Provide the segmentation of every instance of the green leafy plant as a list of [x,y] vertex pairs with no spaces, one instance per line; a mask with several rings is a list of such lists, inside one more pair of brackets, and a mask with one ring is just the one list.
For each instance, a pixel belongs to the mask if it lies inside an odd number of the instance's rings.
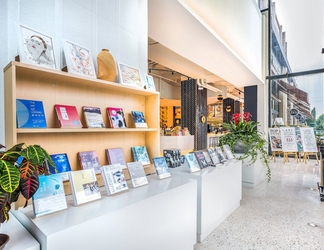
[[229,132],[220,137],[219,143],[222,147],[225,143],[230,146],[231,150],[235,152],[235,147],[239,142],[243,148],[243,155],[238,158],[240,160],[245,160],[250,157],[248,165],[254,164],[259,156],[266,167],[266,174],[269,182],[271,179],[271,170],[269,165],[270,159],[267,148],[268,144],[268,141],[264,139],[263,133],[258,130],[259,123],[251,120],[251,115],[246,111],[241,118],[240,112],[233,115],[233,120],[229,123],[224,123],[223,128]]
[[[55,166],[53,161],[45,149],[38,145],[27,145],[24,143],[20,143],[5,151],[0,151],[0,223],[2,223],[9,220],[9,213],[12,203],[18,200],[19,196],[21,195],[26,199],[25,206],[27,206],[28,201],[35,193],[39,187],[39,181],[38,176],[45,172],[45,161],[48,160],[51,165]],[[0,144],[0,150],[6,147]]]

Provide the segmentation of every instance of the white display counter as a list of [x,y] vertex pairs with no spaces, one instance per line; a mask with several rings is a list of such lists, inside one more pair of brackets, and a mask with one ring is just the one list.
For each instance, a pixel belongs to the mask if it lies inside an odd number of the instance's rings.
[[160,149],[163,153],[163,149],[173,149],[173,148],[182,150],[181,151],[181,152],[194,150],[194,136],[192,135],[188,135],[190,136],[160,136]]
[[9,235],[10,239],[8,243],[6,244],[4,249],[17,250],[38,250],[40,249],[40,245],[39,243],[26,229],[16,218],[11,212],[9,214],[10,218],[8,222],[3,223],[0,228],[0,233],[3,233]]
[[28,230],[40,242],[42,250],[73,249],[152,249],[159,250],[172,249],[176,250],[183,249],[192,249],[195,243],[196,231],[197,208],[196,204],[197,196],[197,182],[184,177],[176,176],[162,180],[158,180],[156,175],[152,175],[148,178],[150,184],[136,188],[131,188],[127,191],[111,196],[106,196],[106,191],[101,191],[102,199],[75,207],[72,200],[68,202],[68,209],[42,217],[34,218],[32,207],[22,208],[15,211],[15,215]]
[[[256,162],[250,165],[250,158],[248,158],[242,162],[242,185],[246,187],[250,187],[253,188],[257,186],[259,184],[266,179],[266,168],[259,157],[256,161]],[[244,154],[235,153],[235,157],[237,158],[243,155]]]
[[197,242],[201,242],[221,223],[237,208],[240,206],[240,201],[242,198],[242,161],[234,161],[236,162],[231,162],[221,168],[209,167],[201,170],[201,171],[190,174],[186,163],[178,168],[171,169],[172,176],[177,175],[190,179],[194,179],[197,180],[197,190],[198,194],[197,199]]

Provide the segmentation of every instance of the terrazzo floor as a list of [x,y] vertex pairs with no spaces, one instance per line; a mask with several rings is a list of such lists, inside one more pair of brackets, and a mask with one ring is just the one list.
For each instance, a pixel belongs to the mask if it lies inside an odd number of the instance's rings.
[[[296,164],[291,158],[289,163],[283,164],[282,158],[277,159],[277,163],[271,161],[272,179],[269,184],[266,180],[254,188],[249,188],[243,187],[241,205],[202,242],[195,245],[193,250],[259,250],[263,249],[270,250],[274,249],[307,250],[324,250],[324,202],[320,201],[317,185],[319,181],[319,166],[315,160],[311,160],[306,165],[304,162]],[[309,226],[308,223],[316,223],[316,227]]]

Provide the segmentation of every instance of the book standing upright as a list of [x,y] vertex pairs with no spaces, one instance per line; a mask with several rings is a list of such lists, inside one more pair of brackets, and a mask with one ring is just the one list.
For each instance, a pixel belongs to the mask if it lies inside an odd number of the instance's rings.
[[97,174],[101,173],[100,168],[101,167],[98,156],[96,152],[97,151],[84,151],[82,152],[78,152],[78,158],[82,169],[88,169],[92,168],[94,169],[96,174]]
[[139,161],[135,162],[129,162],[128,161],[127,166],[131,179],[132,183],[134,188],[137,187],[148,184],[148,180],[145,173],[142,163]]
[[76,106],[64,105],[59,104],[55,104],[54,107],[57,117],[59,125],[62,128],[82,128],[82,124],[80,120]]
[[109,120],[111,129],[112,128],[127,128],[126,123],[125,116],[122,108],[112,107],[107,107],[107,113]]
[[124,175],[122,170],[122,166],[118,163],[119,164],[115,164],[102,166],[101,170],[105,185],[107,193],[107,195],[111,195],[128,189],[128,186]]
[[171,174],[166,161],[164,156],[161,157],[156,157],[152,159],[155,167],[158,178],[158,179],[162,179],[166,178],[171,177]]

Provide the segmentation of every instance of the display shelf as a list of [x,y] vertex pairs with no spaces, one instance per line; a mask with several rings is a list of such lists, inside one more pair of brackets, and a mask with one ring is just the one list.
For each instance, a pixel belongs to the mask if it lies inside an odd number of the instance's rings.
[[[4,70],[5,123],[5,146],[9,148],[17,143],[36,144],[40,145],[47,150],[49,154],[65,153],[68,155],[72,171],[81,169],[76,152],[96,150],[101,165],[109,164],[104,149],[122,146],[126,162],[132,162],[131,146],[146,146],[150,158],[159,156],[160,151],[159,120],[159,111],[160,103],[159,92],[151,91],[117,83],[80,76],[61,71],[13,61],[6,66]],[[48,128],[42,129],[16,129],[16,98],[42,101]],[[59,128],[54,107],[55,103],[76,106],[83,128]],[[100,108],[106,128],[86,128],[85,120],[82,109],[83,106],[91,106]],[[109,120],[106,111],[107,107],[122,107],[128,128],[119,129],[108,128]],[[148,128],[133,128],[133,119],[131,115],[132,110],[143,111]],[[155,173],[154,164],[144,167],[147,174]],[[70,193],[69,182],[64,183],[66,193]],[[18,207],[25,201],[17,202]],[[124,175],[129,176],[126,170]]]
[[25,250],[38,250],[40,249],[40,245],[39,243],[27,230],[17,219],[11,212],[9,212],[9,216],[10,218],[8,222],[2,223],[0,229],[0,233],[3,233],[9,235],[10,239],[8,243],[6,245],[4,249]]
[[45,128],[43,129],[17,129],[17,133],[19,134],[30,133],[77,133],[117,133],[124,132],[122,133],[139,132],[155,132],[158,130],[155,128],[125,128],[121,129],[115,128],[70,128],[72,129],[66,128]]
[[194,173],[190,173],[186,162],[181,167],[170,169],[172,176],[178,175],[189,179],[193,179],[197,180],[197,235],[197,242],[201,242],[221,223],[237,208],[240,206],[240,201],[242,198],[242,161],[233,161],[228,163],[220,168],[210,167],[206,168]]
[[136,188],[131,188],[127,191],[110,196],[106,196],[106,191],[101,191],[102,199],[76,207],[69,198],[68,203],[68,209],[44,216],[35,218],[31,206],[14,211],[15,215],[21,222],[41,244],[42,250],[63,249],[145,249],[165,250],[192,249],[195,243],[197,211],[197,181],[179,176],[158,180],[156,174],[148,176],[149,184]]

